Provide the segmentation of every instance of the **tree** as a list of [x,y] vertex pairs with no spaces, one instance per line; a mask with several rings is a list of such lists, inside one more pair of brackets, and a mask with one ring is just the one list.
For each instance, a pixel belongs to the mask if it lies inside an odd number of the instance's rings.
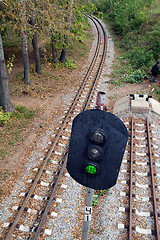
[[68,11],[67,22],[66,20],[67,24],[66,29],[67,33],[64,37],[65,39],[62,51],[60,57],[60,62],[63,63],[66,61],[68,55],[69,45],[69,36],[71,23],[72,11],[73,0],[70,0],[67,4]]
[[1,34],[0,35],[0,106],[2,106],[4,111],[9,112],[11,112],[15,110],[15,109],[11,102],[9,93],[8,84],[8,80],[6,70],[4,55],[4,53],[2,41]]
[[22,51],[24,67],[24,79],[25,83],[30,84],[29,62],[28,52],[27,41],[27,25],[28,17],[29,17],[26,13],[26,5],[27,5],[29,0],[17,0],[13,1],[11,0],[6,0],[5,7],[4,9],[4,6],[2,10],[3,18],[3,23],[2,25],[4,30],[6,25],[13,26],[13,29],[19,29],[22,39]]
[[40,74],[42,73],[41,68],[41,64],[39,52],[37,41],[37,38],[35,30],[35,13],[33,10],[33,15],[30,22],[31,22],[32,30],[33,32],[32,43],[34,55],[35,60],[36,72]]
[[29,63],[28,47],[27,44],[27,35],[25,31],[22,33],[22,53],[23,57],[24,73],[24,82],[27,84],[31,84],[30,79]]
[[52,61],[53,63],[57,63],[58,61],[58,56],[56,47],[56,43],[57,43],[56,39],[52,34],[51,38],[52,50]]
[[21,24],[21,28],[22,44],[22,53],[23,57],[24,71],[24,82],[27,84],[31,84],[30,79],[29,62],[28,48],[27,41],[27,30],[26,23],[27,25],[26,10],[26,2],[24,0],[20,0],[19,3],[20,4],[19,7],[19,20]]

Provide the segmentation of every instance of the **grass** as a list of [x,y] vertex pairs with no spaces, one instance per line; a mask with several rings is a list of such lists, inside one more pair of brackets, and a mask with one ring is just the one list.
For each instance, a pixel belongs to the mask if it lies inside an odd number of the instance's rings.
[[6,162],[8,157],[12,154],[13,150],[13,148],[24,141],[24,132],[26,132],[28,128],[28,126],[33,120],[38,112],[38,109],[28,109],[27,107],[19,105],[16,106],[17,111],[12,114],[10,119],[8,121],[0,130],[0,161],[5,162]]

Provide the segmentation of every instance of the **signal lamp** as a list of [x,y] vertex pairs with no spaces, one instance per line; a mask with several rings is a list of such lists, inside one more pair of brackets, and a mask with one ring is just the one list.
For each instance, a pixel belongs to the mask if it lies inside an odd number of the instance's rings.
[[101,148],[97,146],[93,145],[91,146],[89,146],[88,149],[87,154],[90,160],[94,161],[98,161],[101,160],[103,152]]
[[106,135],[102,129],[96,129],[92,131],[90,135],[90,139],[92,143],[99,145],[103,145],[105,143],[106,139]]
[[85,168],[86,173],[91,174],[89,175],[94,175],[98,174],[99,170],[100,170],[99,167],[96,163],[88,163],[86,167]]
[[91,109],[83,112],[76,116],[73,121],[69,147],[67,166],[68,171],[72,177],[79,183],[87,187],[94,189],[101,190],[110,188],[115,185],[117,180],[124,153],[128,138],[128,132],[125,125],[119,118],[108,112],[100,110]]

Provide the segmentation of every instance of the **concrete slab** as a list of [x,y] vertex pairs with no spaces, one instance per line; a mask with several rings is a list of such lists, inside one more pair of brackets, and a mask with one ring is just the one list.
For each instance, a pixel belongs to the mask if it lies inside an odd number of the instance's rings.
[[148,102],[143,100],[144,99],[140,100],[140,97],[139,99],[133,100],[131,100],[131,111],[134,113],[148,113],[149,111],[149,104]]
[[113,113],[118,113],[122,111],[125,111],[130,109],[130,102],[128,101],[129,102],[125,102],[122,104],[118,104],[120,105],[116,104],[113,110]]
[[160,115],[160,103],[154,99],[152,97],[151,99],[150,97],[149,102],[151,105],[151,110],[156,113]]
[[130,109],[130,97],[128,96],[125,97],[117,101],[114,107],[113,112],[114,113],[118,113],[122,111],[126,111],[126,110]]
[[125,96],[127,97],[124,97],[120,99],[116,102],[115,106],[120,105],[127,102],[130,102],[130,96]]

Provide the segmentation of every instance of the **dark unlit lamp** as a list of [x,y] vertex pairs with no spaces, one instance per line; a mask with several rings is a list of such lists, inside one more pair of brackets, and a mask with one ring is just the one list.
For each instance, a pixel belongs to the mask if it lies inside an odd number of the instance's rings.
[[105,142],[107,137],[106,136],[106,135],[102,129],[96,129],[92,131],[90,135],[90,139],[92,143],[99,145],[103,145]]

